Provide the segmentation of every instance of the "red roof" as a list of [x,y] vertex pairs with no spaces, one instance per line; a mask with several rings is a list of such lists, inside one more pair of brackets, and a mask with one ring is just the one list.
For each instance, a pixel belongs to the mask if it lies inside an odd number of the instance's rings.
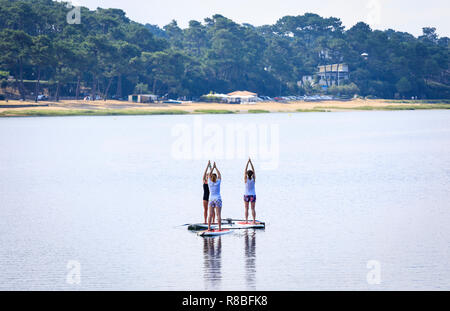
[[237,91],[233,92],[226,95],[233,96],[258,96],[256,95],[258,94],[247,91]]

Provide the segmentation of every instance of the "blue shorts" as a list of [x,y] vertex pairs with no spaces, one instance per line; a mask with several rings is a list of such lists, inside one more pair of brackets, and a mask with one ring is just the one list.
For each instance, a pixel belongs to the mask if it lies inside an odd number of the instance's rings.
[[212,200],[209,202],[209,206],[212,208],[217,208],[215,207],[222,208],[222,200],[220,199],[215,199],[217,200]]
[[244,195],[244,201],[248,203],[248,202],[252,202],[252,203],[256,202],[256,195]]

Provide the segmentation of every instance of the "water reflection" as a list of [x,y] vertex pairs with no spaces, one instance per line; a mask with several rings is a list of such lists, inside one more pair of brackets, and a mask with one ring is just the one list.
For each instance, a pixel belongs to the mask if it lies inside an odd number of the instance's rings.
[[[205,289],[208,290],[220,290],[222,278],[222,237],[215,238],[203,238],[204,275]],[[243,240],[244,250],[243,262],[244,264],[244,271],[243,278],[244,276],[246,286],[248,290],[256,290],[256,230],[244,230],[242,231],[236,232],[239,237],[238,241],[228,238],[227,240],[231,243],[242,243],[241,239]]]
[[249,230],[245,230],[244,235],[245,246],[244,250],[245,254],[245,268],[246,282],[248,289],[252,290],[256,289],[256,282],[255,278],[256,272],[256,233],[253,229],[250,233]]
[[222,278],[221,270],[222,266],[221,259],[221,253],[222,243],[221,236],[217,238],[203,238],[204,270],[204,276],[205,286],[207,290],[212,290],[219,289]]

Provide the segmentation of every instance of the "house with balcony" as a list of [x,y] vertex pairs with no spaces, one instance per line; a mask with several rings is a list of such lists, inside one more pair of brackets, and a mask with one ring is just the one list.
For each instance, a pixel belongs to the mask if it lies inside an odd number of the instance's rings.
[[313,75],[309,75],[303,76],[301,81],[298,81],[298,85],[301,86],[307,84],[309,84],[313,86],[317,84],[326,89],[331,86],[336,85],[338,86],[343,84],[344,81],[349,79],[349,66],[343,62],[339,64],[334,64],[317,66],[317,72]]
[[337,85],[337,86],[341,85],[343,81],[349,79],[349,65],[342,63],[340,64],[323,65],[317,67],[318,70],[316,74],[319,78],[319,83],[324,89],[330,86]]

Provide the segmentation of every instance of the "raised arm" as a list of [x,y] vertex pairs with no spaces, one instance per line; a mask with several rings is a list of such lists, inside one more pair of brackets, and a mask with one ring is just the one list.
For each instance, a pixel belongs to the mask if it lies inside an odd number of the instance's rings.
[[221,180],[222,179],[221,174],[219,170],[216,165],[216,163],[214,163],[213,171],[215,169],[217,171],[218,179]]
[[210,170],[209,174],[208,175],[209,179],[212,179],[212,176],[214,172],[214,165]]
[[249,159],[246,166],[244,173],[244,181],[247,182],[247,178],[248,178],[247,174],[248,170],[248,167],[250,163],[250,157]]
[[255,169],[251,160],[250,158],[249,161],[249,162],[251,166],[253,173],[253,179],[256,180],[256,174]]
[[208,170],[211,166],[211,162],[209,161],[204,173],[203,178],[203,182],[207,181],[208,177]]

